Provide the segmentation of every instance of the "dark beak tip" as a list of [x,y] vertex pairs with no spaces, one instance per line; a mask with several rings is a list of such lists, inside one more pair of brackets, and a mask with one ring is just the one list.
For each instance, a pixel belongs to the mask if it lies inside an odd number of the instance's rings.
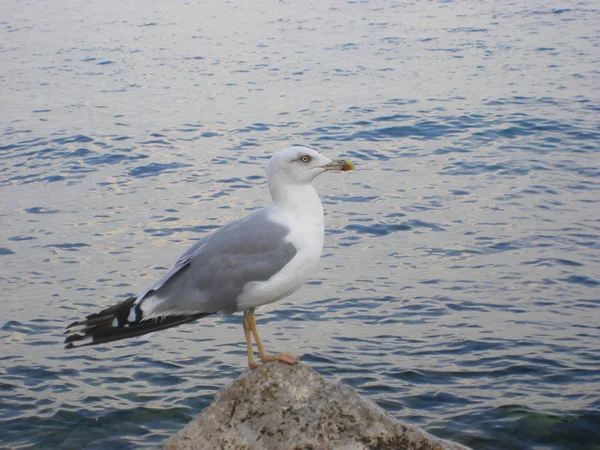
[[348,160],[343,160],[344,166],[342,169],[342,171],[347,172],[345,171],[350,171],[355,169],[355,165],[352,161]]

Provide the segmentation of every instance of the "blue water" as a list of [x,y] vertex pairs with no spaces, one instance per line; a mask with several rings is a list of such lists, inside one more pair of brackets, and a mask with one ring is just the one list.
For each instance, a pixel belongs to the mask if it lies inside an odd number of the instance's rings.
[[69,352],[62,349],[62,331],[69,322],[141,290],[166,271],[179,254],[197,238],[267,202],[264,165],[272,153],[292,143],[304,143],[356,162],[357,171],[321,177],[316,183],[326,210],[326,239],[321,271],[298,293],[256,314],[267,349],[294,351],[324,376],[350,385],[400,419],[477,449],[600,449],[600,32],[600,9],[596,2],[466,1],[422,2],[318,2],[146,3],[7,2],[1,6],[0,141],[0,283],[4,308],[0,325],[0,448],[116,449],[155,448],[209,404],[215,393],[247,369],[240,316],[212,318],[153,335],[150,339]]

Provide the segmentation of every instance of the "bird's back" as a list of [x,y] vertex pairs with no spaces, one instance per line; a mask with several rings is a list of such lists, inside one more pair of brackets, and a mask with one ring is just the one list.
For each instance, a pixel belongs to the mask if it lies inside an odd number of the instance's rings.
[[141,309],[148,317],[165,315],[176,311],[213,313],[220,312],[228,314],[238,311],[237,300],[248,283],[261,282],[268,280],[290,262],[297,253],[296,247],[286,239],[291,230],[284,225],[270,220],[268,209],[262,209],[237,222],[232,223],[216,231],[203,239],[182,255],[173,269],[139,300]]

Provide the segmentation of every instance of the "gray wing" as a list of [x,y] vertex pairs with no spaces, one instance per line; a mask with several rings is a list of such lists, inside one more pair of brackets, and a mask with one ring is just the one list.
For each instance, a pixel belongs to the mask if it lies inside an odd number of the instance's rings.
[[253,281],[265,281],[283,268],[296,255],[296,248],[284,239],[290,230],[282,225],[269,221],[265,210],[260,210],[242,220],[228,224],[204,238],[182,254],[173,268],[148,291],[139,296],[136,302],[140,307],[144,316],[156,316],[187,313],[212,313],[221,312],[229,314],[236,311],[236,301],[246,284]]

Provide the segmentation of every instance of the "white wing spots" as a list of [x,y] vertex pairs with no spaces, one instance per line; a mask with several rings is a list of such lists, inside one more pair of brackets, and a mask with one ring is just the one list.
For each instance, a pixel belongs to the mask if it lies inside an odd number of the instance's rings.
[[128,316],[127,321],[131,323],[136,321],[137,318],[136,315],[135,307],[132,307]]
[[[94,339],[94,338],[90,336],[91,337],[84,338],[80,340],[75,341],[72,343],[73,347],[77,347],[86,345],[87,344],[93,343]],[[76,335],[83,337],[86,335],[79,333]]]
[[119,326],[119,321],[117,317],[115,317],[115,318],[112,322],[111,326],[115,328]]
[[68,331],[71,333],[75,333],[76,334],[81,332],[85,330],[86,326],[85,324],[80,324],[82,325],[77,325],[70,327]]

